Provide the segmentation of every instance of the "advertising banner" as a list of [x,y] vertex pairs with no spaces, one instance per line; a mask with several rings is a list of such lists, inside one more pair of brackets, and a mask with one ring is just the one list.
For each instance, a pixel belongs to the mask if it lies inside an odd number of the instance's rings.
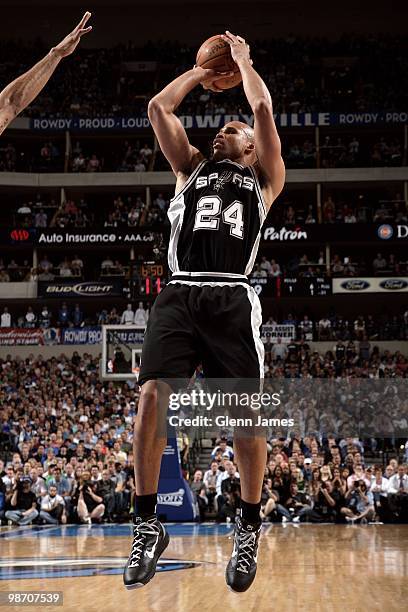
[[[158,492],[157,514],[166,516],[165,521],[190,521],[196,518],[196,508],[192,493],[187,483],[182,475],[176,438],[168,436],[168,445],[167,445],[162,458]],[[172,436],[176,435],[173,429]]]
[[0,346],[45,345],[52,345],[60,343],[60,329],[55,328],[39,329],[9,328],[0,328]]
[[45,298],[68,298],[75,297],[98,298],[103,297],[122,296],[123,291],[121,282],[119,280],[109,281],[82,281],[74,280],[64,281],[55,280],[53,281],[38,281],[38,296]]
[[333,279],[333,293],[355,293],[395,293],[408,292],[408,277],[394,277],[356,278],[337,278]]
[[[300,113],[283,113],[274,115],[275,121],[278,128],[292,127],[343,126],[359,126],[383,124],[408,124],[408,112],[392,112],[380,111],[378,112],[343,113],[314,112]],[[69,130],[80,131],[133,131],[146,130],[150,128],[150,123],[147,116],[107,117],[102,116],[89,118],[78,117],[66,118],[36,118],[30,119],[30,129],[36,131],[65,131]],[[185,129],[218,129],[230,121],[242,121],[253,126],[253,114],[228,114],[224,115],[183,115],[179,117]]]
[[160,234],[135,228],[127,228],[119,229],[115,228],[69,229],[27,229],[15,227],[11,227],[8,229],[0,229],[0,243],[16,246],[26,246],[30,244],[40,246],[118,246],[139,245],[144,243],[151,244],[160,238]]
[[276,325],[262,325],[261,330],[261,338],[265,344],[268,340],[270,342],[276,342],[277,338],[280,337],[283,343],[289,343],[295,339],[296,331],[294,325]]
[[61,344],[73,345],[84,344],[90,345],[95,344],[100,344],[102,340],[102,334],[101,327],[96,326],[94,327],[72,328],[63,329],[61,333]]

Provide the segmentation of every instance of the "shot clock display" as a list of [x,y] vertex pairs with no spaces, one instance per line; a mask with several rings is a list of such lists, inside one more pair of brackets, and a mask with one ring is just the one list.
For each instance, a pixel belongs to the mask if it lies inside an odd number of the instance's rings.
[[165,269],[163,264],[151,261],[146,261],[141,264],[140,269],[140,294],[146,296],[156,295],[160,292],[164,285],[163,283],[165,275]]

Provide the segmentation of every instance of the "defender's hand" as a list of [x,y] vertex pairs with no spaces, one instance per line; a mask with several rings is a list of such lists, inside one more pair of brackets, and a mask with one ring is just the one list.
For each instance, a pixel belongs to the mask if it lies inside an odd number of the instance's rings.
[[86,34],[92,30],[92,26],[85,27],[87,23],[91,16],[91,14],[88,10],[84,15],[79,23],[71,33],[69,34],[54,48],[52,50],[55,54],[62,58],[67,56],[73,53],[79,43],[80,40],[83,35]]
[[244,61],[249,62],[252,66],[252,61],[250,57],[250,48],[245,39],[240,36],[233,34],[227,31],[222,37],[225,41],[229,43],[231,48],[231,55],[233,60],[239,65],[239,63]]
[[228,77],[233,75],[233,71],[225,72],[218,72],[212,69],[205,69],[198,66],[194,66],[193,71],[196,76],[198,81],[204,89],[207,89],[217,93],[223,91],[223,90],[217,87],[215,83],[219,78]]

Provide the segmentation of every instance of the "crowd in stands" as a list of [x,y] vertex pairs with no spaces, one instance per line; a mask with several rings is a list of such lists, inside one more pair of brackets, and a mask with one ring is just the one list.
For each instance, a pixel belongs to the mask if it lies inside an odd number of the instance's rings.
[[[372,34],[367,36],[343,35],[335,39],[289,37],[264,41],[251,41],[252,55],[255,65],[263,76],[271,92],[276,112],[306,112],[319,111],[360,112],[380,110],[406,110],[406,73],[396,59],[407,53],[407,38]],[[133,43],[123,44],[107,49],[78,49],[74,60],[62,64],[45,90],[24,113],[32,117],[45,116],[109,116],[146,115],[147,100],[152,96],[158,79],[160,88],[178,73],[191,67],[194,62],[198,45],[194,49],[177,42],[164,42],[160,44],[149,43],[142,47]],[[2,82],[9,82],[32,65],[33,58],[39,58],[49,50],[38,41],[24,45],[19,41],[3,41],[0,48]],[[241,88],[231,89],[220,98],[211,96],[197,88],[187,98],[180,110],[196,114],[231,113],[243,105]],[[129,71],[127,63],[135,60],[157,62],[156,70],[143,73],[143,79],[138,78],[139,74]]]
[[62,229],[66,228],[81,229],[92,227],[97,223],[99,228],[104,227],[113,227],[120,228],[133,227],[150,228],[162,225],[167,219],[166,214],[169,203],[168,194],[160,193],[154,194],[148,207],[143,198],[139,195],[134,194],[125,196],[120,195],[114,198],[112,203],[107,203],[103,197],[100,202],[90,202],[83,198],[74,199],[67,198],[59,204],[52,198],[45,197],[38,193],[35,198],[16,204],[13,215],[13,222],[17,227],[27,229],[35,228],[39,229],[52,228]]
[[[77,141],[73,145],[68,158],[69,162],[64,166],[59,149],[53,141],[46,142],[39,148],[32,151],[32,144],[28,141],[15,145],[9,142],[0,148],[0,171],[15,172],[61,172],[66,171],[76,173],[169,171],[169,166],[160,153],[157,157],[149,144],[124,140],[119,149],[114,138],[107,149],[107,141],[100,142],[96,141],[90,146]],[[282,132],[283,157],[287,168],[313,168],[382,167],[406,165],[407,161],[401,142],[389,135],[380,137],[373,143],[363,134],[348,138],[325,136],[318,147],[309,139],[299,140]],[[209,134],[208,143],[212,139]]]
[[[268,442],[268,455],[263,484],[261,502],[261,517],[264,522],[298,523],[302,522],[327,523],[408,522],[408,480],[407,465],[392,457],[386,467],[374,459],[370,463],[365,460],[365,447],[358,438],[346,437],[340,439],[330,436],[323,440],[313,436],[301,437],[293,436],[273,438]],[[219,522],[234,522],[240,506],[240,478],[237,465],[234,461],[233,446],[228,444],[227,437],[218,439],[211,455],[212,460],[207,470],[195,470],[190,486],[196,500],[202,521],[214,515]]]
[[305,253],[299,256],[294,253],[289,260],[279,263],[274,259],[268,259],[265,255],[257,262],[251,275],[254,278],[266,278],[275,279],[293,275],[305,278],[320,276],[337,277],[353,277],[361,275],[370,276],[396,276],[406,274],[408,262],[402,253],[398,255],[391,253],[385,255],[379,252],[369,261],[369,255],[347,254],[341,257],[338,253],[333,254],[330,262],[326,262],[326,257],[324,251],[319,251],[318,255],[309,255]]
[[318,213],[316,204],[310,204],[311,197],[307,195],[300,201],[291,197],[289,193],[284,193],[278,205],[273,206],[269,217],[275,222],[289,227],[298,224],[314,224],[318,223],[329,224],[381,223],[385,222],[398,223],[408,223],[408,207],[406,202],[399,191],[389,198],[379,198],[377,194],[361,193],[357,196],[339,192],[335,195],[328,194],[323,200],[321,209]]
[[[52,524],[67,522],[93,522],[127,520],[133,509],[134,490],[133,459],[133,423],[139,395],[138,386],[132,381],[116,385],[99,379],[99,359],[75,351],[70,358],[63,356],[47,359],[31,356],[24,359],[6,357],[0,359],[0,401],[2,406],[0,422],[0,519],[21,525],[37,522]],[[364,460],[364,453],[382,448],[395,455],[402,442],[391,433],[386,440],[369,437],[363,442],[343,436],[336,440],[319,433],[319,424],[313,418],[313,434],[298,435],[269,436],[269,454],[265,472],[262,509],[264,520],[299,520],[322,521],[361,520],[406,521],[408,482],[405,466],[393,458],[384,466],[377,455],[371,466]],[[202,513],[213,507],[219,520],[233,520],[239,501],[239,477],[232,450],[222,439],[213,451],[212,462],[208,472],[194,475],[194,469],[189,460],[189,444],[183,437],[183,465],[197,495]],[[377,372],[382,368],[385,377],[391,377],[390,369],[405,358],[401,354],[386,352],[374,355],[371,366]],[[303,358],[302,377],[321,377],[315,361],[324,356],[312,355],[308,365]],[[343,372],[352,378],[358,375],[347,366],[348,357],[337,357],[336,361],[344,363]],[[393,407],[397,404],[393,389],[388,387],[383,392],[394,396]],[[397,377],[404,376],[403,371],[395,368]],[[303,345],[299,353],[304,356],[306,349]],[[337,377],[345,377],[337,370]]]
[[365,137],[355,136],[349,138],[325,136],[317,148],[311,140],[307,139],[302,142],[297,139],[294,143],[292,137],[286,138],[282,134],[283,152],[286,168],[320,168],[363,167],[370,166],[375,167],[400,166],[407,163],[402,144],[397,139],[388,137],[381,137],[373,143],[367,142]]
[[[149,206],[146,201],[146,193],[121,194],[109,196],[66,197],[59,204],[55,198],[43,193],[38,193],[31,197],[13,204],[1,213],[3,224],[12,223],[21,228],[87,228],[96,226],[124,228],[128,227],[159,228],[168,223],[167,212],[171,196],[170,190],[152,193]],[[306,191],[292,195],[288,187],[272,208],[267,219],[272,224],[279,224],[288,228],[295,225],[332,224],[389,223],[408,223],[408,205],[401,193],[397,191],[388,195],[381,196],[376,192],[362,191],[355,195],[347,191],[324,195],[320,209],[316,203],[316,195]]]
[[62,302],[56,309],[55,313],[45,305],[38,309],[28,306],[26,313],[18,316],[12,315],[8,307],[4,307],[0,317],[0,328],[13,328],[36,329],[38,328],[45,329],[52,327],[64,328],[83,327],[89,325],[115,324],[136,325],[146,326],[149,315],[149,309],[144,306],[143,302],[139,302],[137,308],[133,308],[132,304],[128,304],[126,308],[121,312],[115,307],[109,310],[105,309],[91,315],[86,314],[79,303],[72,304],[68,302]]
[[[370,341],[408,340],[408,310],[399,315],[388,313],[376,316],[369,314],[350,317],[331,311],[320,318],[309,314],[292,312],[277,317],[265,316],[264,322],[265,330],[263,331],[268,363],[268,350],[271,351],[271,345],[267,340],[269,332],[266,328],[276,325],[294,326],[293,340],[322,341],[336,340],[348,343],[347,348],[354,356],[364,349],[364,354],[368,355],[371,347]],[[135,307],[129,302],[123,310],[117,307],[89,311],[89,306],[86,311],[80,304],[65,300],[51,309],[46,305],[36,308],[28,305],[26,312],[10,312],[10,307],[4,306],[0,318],[0,327],[30,328],[75,327],[92,326],[106,324],[125,324],[146,325],[149,315],[149,307],[141,301]],[[291,345],[281,344],[279,350],[285,358],[293,351],[297,351],[297,345],[294,341]],[[360,345],[355,345],[356,340]]]

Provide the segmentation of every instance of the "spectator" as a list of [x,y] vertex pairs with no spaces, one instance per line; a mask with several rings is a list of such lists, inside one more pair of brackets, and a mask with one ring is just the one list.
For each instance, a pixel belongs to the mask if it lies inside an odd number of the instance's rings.
[[153,202],[154,206],[158,208],[163,212],[165,212],[168,203],[167,202],[164,198],[162,193],[159,193],[157,197]]
[[309,496],[303,492],[299,490],[297,482],[292,482],[290,486],[290,496],[286,501],[285,506],[289,513],[290,518],[294,523],[299,522],[306,517],[311,513],[312,509],[311,501]]
[[72,277],[73,273],[71,268],[71,264],[67,257],[66,257],[62,263],[58,266],[60,276],[64,278]]
[[408,521],[408,482],[407,465],[399,465],[398,468],[397,473],[390,477],[388,484],[388,495],[391,511],[395,513],[398,519],[404,521]]
[[93,518],[97,523],[101,519],[105,511],[105,507],[103,503],[102,497],[97,494],[97,484],[90,481],[90,472],[83,472],[80,477],[80,481],[75,495],[76,507],[78,516],[81,522],[91,524]]
[[37,505],[37,501],[35,496],[30,489],[31,487],[31,480],[28,476],[23,478],[18,478],[13,486],[13,492],[10,501],[11,510],[6,511],[5,515],[8,520],[21,526],[31,524],[38,516]]
[[331,339],[331,322],[329,318],[328,317],[324,317],[319,321],[318,326],[319,340],[323,341],[326,340],[326,341]]
[[110,271],[114,264],[113,263],[112,259],[108,256],[102,261],[101,266],[102,272],[105,272]]
[[0,327],[11,327],[11,316],[7,307],[4,307],[3,312],[1,316],[0,323]]
[[57,489],[55,485],[50,485],[48,489],[48,493],[42,498],[41,502],[40,519],[46,524],[52,524],[57,525],[60,523],[64,524],[68,521],[65,512],[65,503],[63,497],[57,494]]
[[260,269],[266,271],[267,275],[270,275],[271,273],[272,268],[271,263],[267,260],[265,256],[264,255],[261,259],[260,265]]
[[61,327],[67,327],[69,324],[70,320],[68,307],[65,301],[63,303],[58,313],[58,322]]
[[48,219],[47,215],[42,208],[41,210],[35,214],[34,226],[37,228],[46,228],[47,226]]
[[132,309],[132,305],[128,303],[126,310],[123,311],[121,318],[121,324],[130,325],[132,325],[134,321],[135,314]]
[[78,275],[80,276],[82,275],[83,267],[83,261],[78,255],[74,255],[74,257],[71,263],[71,267],[73,272]]
[[385,270],[387,266],[387,262],[385,258],[383,257],[381,253],[378,253],[372,264],[373,268],[375,274],[379,274]]
[[83,324],[84,320],[84,316],[79,304],[77,303],[74,308],[71,319],[72,322],[75,327],[81,327]]
[[282,339],[279,335],[276,340],[276,344],[274,344],[272,349],[271,352],[271,356],[273,361],[276,362],[277,358],[284,362],[288,354],[288,351],[286,345],[282,343]]
[[25,327],[28,328],[35,328],[37,319],[36,315],[35,315],[31,306],[29,306],[27,312],[25,316]]
[[372,493],[367,489],[367,485],[365,481],[355,480],[352,487],[346,492],[345,497],[347,504],[341,511],[344,515],[347,521],[352,522],[359,521],[366,522],[373,519],[375,514],[374,507],[374,501]]
[[92,155],[88,162],[87,167],[87,172],[95,172],[100,171],[101,167],[101,163],[99,159],[97,158],[96,154],[92,154]]
[[41,259],[39,266],[42,270],[46,272],[50,272],[52,270],[53,266],[51,262],[48,259],[47,255],[44,255]]
[[97,481],[97,492],[98,496],[102,497],[103,503],[105,507],[105,512],[108,522],[112,522],[115,509],[115,482],[113,481],[109,472],[107,469],[103,469],[102,474],[102,478]]
[[44,328],[49,328],[51,324],[51,313],[46,305],[44,305],[39,316],[39,327]]
[[222,456],[227,455],[230,460],[232,460],[234,455],[234,453],[232,447],[227,444],[227,439],[223,437],[219,441],[219,442],[213,450],[211,454],[211,458],[214,459],[214,458],[217,454],[221,452]]
[[134,318],[134,324],[136,325],[145,327],[147,324],[148,316],[148,312],[144,309],[143,304],[143,302],[139,302],[139,304],[138,308],[135,313]]

